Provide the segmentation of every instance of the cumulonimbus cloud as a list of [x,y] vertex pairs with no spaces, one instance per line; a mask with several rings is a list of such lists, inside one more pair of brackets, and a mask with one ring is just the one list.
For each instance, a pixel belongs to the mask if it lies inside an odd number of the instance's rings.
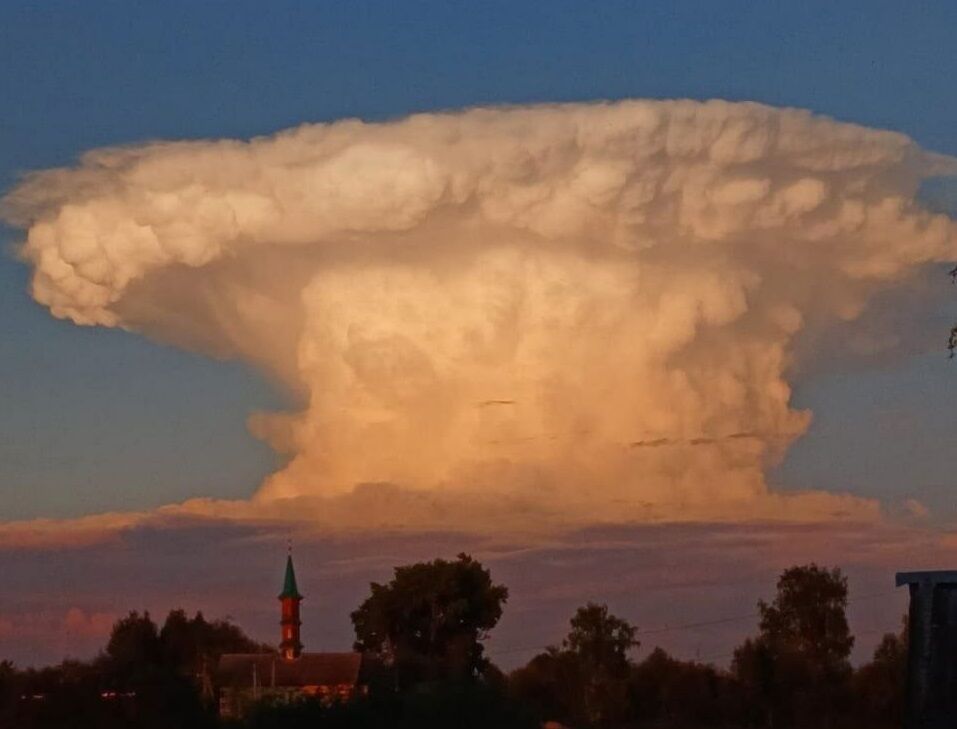
[[[922,208],[914,197],[922,178],[954,169],[953,161],[923,151],[904,135],[840,123],[799,110],[717,101],[627,101],[423,114],[388,123],[340,122],[304,126],[249,141],[164,142],[89,152],[75,167],[33,173],[5,199],[5,218],[28,231],[20,252],[33,268],[32,294],[55,315],[82,325],[117,326],[216,356],[242,358],[256,365],[299,398],[295,412],[254,414],[250,430],[289,458],[239,511],[268,513],[284,500],[337,505],[334,514],[372,506],[384,494],[381,519],[413,524],[447,520],[495,524],[496,504],[533,521],[876,517],[875,503],[820,491],[786,496],[769,491],[764,472],[808,426],[809,414],[790,407],[794,339],[803,332],[856,318],[878,292],[899,284],[923,264],[955,258],[955,224]],[[187,512],[217,511],[216,502],[194,502]]]

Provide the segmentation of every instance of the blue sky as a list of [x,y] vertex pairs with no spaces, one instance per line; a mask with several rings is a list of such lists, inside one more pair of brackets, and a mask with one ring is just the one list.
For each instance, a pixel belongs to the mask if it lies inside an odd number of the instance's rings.
[[[265,3],[210,1],[142,4],[119,2],[4,2],[0,8],[0,186],[9,187],[24,170],[66,164],[89,148],[159,138],[248,137],[304,122],[354,116],[377,120],[414,111],[485,104],[643,97],[729,98],[803,107],[845,120],[903,131],[929,149],[957,155],[957,46],[953,42],[957,5],[950,3],[553,2]],[[282,406],[282,395],[242,364],[210,361],[117,331],[86,329],[56,321],[27,298],[27,270],[7,255],[0,262],[0,519],[74,515],[163,504],[196,495],[247,496],[275,464],[273,454],[246,434],[244,420],[252,410]],[[952,406],[957,372],[941,351],[951,313],[941,310],[901,324],[916,332],[913,356],[868,367],[835,365],[800,381],[795,403],[816,413],[812,429],[773,477],[782,487],[844,489],[894,500],[913,496],[951,516],[950,475],[957,411]],[[940,271],[941,302],[952,293]],[[17,234],[5,229],[2,239],[9,249]]]

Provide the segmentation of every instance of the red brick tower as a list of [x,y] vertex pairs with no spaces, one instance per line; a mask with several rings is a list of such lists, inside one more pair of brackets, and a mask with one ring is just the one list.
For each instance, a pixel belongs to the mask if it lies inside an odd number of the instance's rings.
[[295,659],[301,655],[303,646],[300,640],[300,603],[303,598],[298,592],[291,554],[287,558],[284,583],[282,592],[278,597],[281,603],[281,633],[280,653],[283,659]]

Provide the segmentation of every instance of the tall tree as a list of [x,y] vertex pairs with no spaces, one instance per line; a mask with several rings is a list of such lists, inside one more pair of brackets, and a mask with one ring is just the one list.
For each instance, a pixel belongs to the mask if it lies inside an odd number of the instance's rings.
[[846,670],[848,657],[854,644],[845,614],[847,602],[847,580],[838,568],[829,570],[812,564],[784,570],[778,581],[776,596],[771,605],[759,600],[760,628],[762,636],[779,649],[792,651],[802,656],[814,670],[822,672]]
[[610,613],[606,605],[588,602],[584,607],[580,607],[570,621],[571,629],[563,644],[565,651],[571,655],[578,667],[578,672],[582,679],[580,689],[584,718],[592,725],[600,725],[620,719],[626,709],[627,699],[627,681],[630,667],[628,652],[639,645],[636,628],[626,621]]
[[356,635],[355,650],[376,654],[395,670],[399,684],[406,686],[420,681],[471,678],[481,675],[489,665],[483,654],[482,642],[501,617],[508,594],[507,587],[493,583],[489,571],[465,553],[453,561],[442,560],[397,567],[392,580],[386,584],[371,583],[371,595],[351,615]]
[[195,676],[211,670],[223,653],[248,653],[273,651],[272,647],[252,641],[238,626],[226,620],[207,621],[201,612],[197,612],[191,620],[181,608],[169,611],[159,635],[163,658],[168,666],[187,676]]
[[738,677],[750,689],[756,705],[764,706],[766,719],[769,724],[814,723],[827,726],[848,696],[851,669],[848,658],[854,642],[846,620],[847,580],[839,569],[826,569],[813,564],[791,567],[783,572],[778,581],[776,595],[771,604],[759,600],[760,632],[756,639],[748,641],[736,651],[733,666]]
[[641,645],[636,638],[637,629],[626,621],[610,613],[606,605],[589,602],[583,607],[578,608],[575,614],[570,620],[571,630],[563,642],[564,648],[574,654],[582,665],[591,673],[618,677],[626,674],[629,666],[628,659],[629,651]]
[[106,649],[106,653],[110,660],[116,674],[135,681],[144,675],[155,672],[162,664],[162,649],[156,624],[152,620],[148,611],[141,615],[134,610],[114,624]]
[[626,621],[610,613],[606,605],[589,603],[578,609],[570,621],[570,630],[560,648],[554,647],[532,659],[526,667],[512,674],[511,682],[516,692],[536,707],[543,717],[585,726],[612,725],[623,720],[628,712],[628,679],[631,668],[628,653],[640,644],[636,639],[637,629]]

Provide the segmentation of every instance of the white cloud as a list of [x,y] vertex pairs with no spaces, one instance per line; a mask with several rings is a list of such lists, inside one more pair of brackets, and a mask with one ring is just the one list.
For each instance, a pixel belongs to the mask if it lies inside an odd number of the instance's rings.
[[383,125],[349,121],[301,127],[257,140],[163,143],[91,152],[74,168],[41,172],[29,178],[6,199],[7,218],[29,230],[21,253],[34,268],[33,295],[54,314],[81,324],[120,326],[201,351],[250,360],[302,398],[296,412],[254,415],[250,428],[291,459],[265,482],[251,504],[201,507],[264,514],[284,503],[330,504],[306,512],[349,515],[380,502],[352,493],[358,483],[393,483],[382,520],[419,525],[461,521],[495,529],[502,509],[517,509],[531,522],[697,519],[876,517],[876,504],[821,492],[785,496],[770,493],[763,473],[808,426],[809,414],[790,407],[793,342],[797,333],[859,316],[873,295],[902,281],[924,263],[955,258],[952,220],[923,210],[914,198],[921,179],[953,164],[922,151],[904,136],[754,104],[628,101],[613,104],[563,105],[419,115]]

